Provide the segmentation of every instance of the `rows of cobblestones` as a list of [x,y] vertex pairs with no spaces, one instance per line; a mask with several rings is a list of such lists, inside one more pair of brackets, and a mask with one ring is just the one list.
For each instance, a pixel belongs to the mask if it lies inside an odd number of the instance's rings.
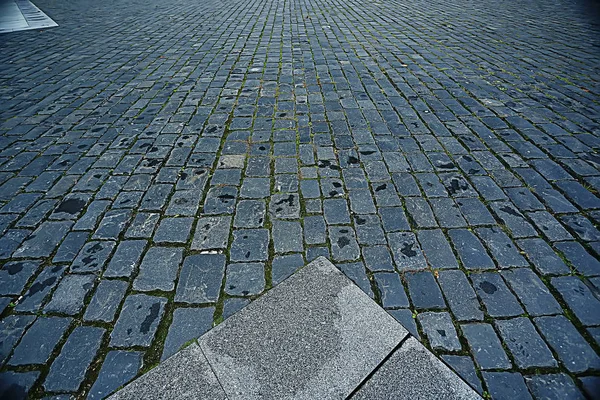
[[3,35],[0,51],[0,394],[14,398],[56,395],[101,398],[153,366],[321,254],[329,258],[478,391],[493,398],[580,398],[600,393],[600,198],[600,29],[598,8],[583,1],[426,1],[252,0],[70,1],[43,0],[36,4],[57,22],[60,28]]

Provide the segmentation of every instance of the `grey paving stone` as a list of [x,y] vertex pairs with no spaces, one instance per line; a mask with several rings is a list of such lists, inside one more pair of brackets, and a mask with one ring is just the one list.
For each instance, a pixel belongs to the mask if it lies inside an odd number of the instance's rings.
[[426,259],[430,267],[435,269],[454,268],[458,268],[458,264],[447,240],[441,230],[422,230],[417,232],[418,239]]
[[211,368],[198,345],[192,344],[156,368],[131,383],[111,396],[110,400],[120,400],[146,398],[154,397],[158,392],[165,398],[208,398],[218,400],[227,398]]
[[462,215],[463,215],[469,225],[475,226],[490,225],[497,224],[494,218],[483,203],[478,198],[457,198],[456,202]]
[[371,195],[371,192],[367,190],[351,190],[348,195],[350,203],[350,208],[353,213],[360,214],[370,214],[376,212],[376,208]]
[[109,323],[114,321],[118,308],[122,301],[129,286],[127,282],[116,280],[102,280],[97,287],[95,292],[87,307],[83,317],[84,321],[101,321]]
[[322,246],[318,246],[316,247],[310,247],[306,249],[306,258],[308,262],[312,261],[319,257],[323,257],[330,258],[330,254],[329,249],[330,248]]
[[557,316],[539,317],[534,319],[535,324],[541,332],[548,343],[558,355],[559,359],[571,373],[579,373],[591,370],[600,370],[600,358],[592,348],[578,332],[574,325],[563,316]]
[[325,199],[323,202],[323,214],[328,225],[350,224],[350,216],[346,200],[344,199]]
[[131,210],[109,210],[104,216],[92,237],[94,239],[98,239],[117,240],[129,222],[132,216]]
[[531,392],[536,399],[560,400],[563,399],[583,400],[584,397],[571,378],[565,374],[546,374],[542,375],[525,376],[525,381]]
[[405,273],[404,277],[407,283],[409,295],[413,305],[417,309],[442,309],[446,308],[446,305],[439,287],[432,273],[428,271],[421,271],[423,272]]
[[49,372],[44,382],[44,388],[48,391],[59,392],[63,391],[70,392],[74,392],[78,390],[83,380],[90,365],[99,349],[103,337],[106,331],[102,328],[87,326],[79,326],[70,334],[60,353],[51,365]]
[[32,364],[46,364],[55,348],[65,333],[72,321],[72,318],[50,317],[40,317],[35,321],[25,333],[20,341],[8,363],[13,366]]
[[516,316],[524,313],[524,311],[513,294],[510,291],[499,274],[491,273],[475,273],[470,275],[474,288],[484,304],[489,315],[493,317],[503,317]]
[[173,318],[165,342],[161,358],[162,361],[179,351],[181,347],[188,343],[188,342],[201,336],[212,327],[213,321],[214,307],[206,308],[178,308],[173,311]]
[[171,247],[152,247],[147,251],[139,268],[139,272],[132,286],[134,290],[143,291],[151,291],[155,290],[172,291],[175,287],[175,282],[183,256],[183,249]]
[[170,194],[173,189],[173,185],[167,184],[158,183],[152,185],[146,192],[146,193],[142,199],[139,209],[143,211],[160,211],[165,205]]
[[382,304],[384,308],[394,308],[409,307],[409,301],[399,275],[396,273],[383,273],[377,273],[373,275],[378,289],[379,289]]
[[451,310],[457,320],[462,321],[479,321],[483,320],[483,313],[476,295],[468,280],[463,272],[458,270],[451,270],[449,271],[440,271],[438,274],[438,282],[443,292]]
[[226,247],[228,242],[231,222],[231,216],[216,216],[214,217],[202,217],[198,219],[194,236],[191,246],[191,250],[200,250],[221,249]]
[[101,271],[108,260],[115,246],[115,241],[91,241],[86,244],[79,253],[73,262],[70,267],[71,272],[81,273],[90,272],[96,272]]
[[272,196],[269,205],[269,211],[272,217],[282,219],[298,219],[300,216],[300,209],[299,196],[295,192],[290,194],[276,194]]
[[71,221],[46,221],[41,224],[23,243],[14,253],[12,257],[41,258],[49,257],[66,235],[73,224]]
[[554,245],[574,267],[579,272],[587,276],[595,276],[600,275],[600,261],[589,254],[581,244],[577,242],[562,242],[556,243]]
[[434,349],[449,351],[459,351],[462,347],[458,338],[457,333],[449,313],[445,312],[427,312],[418,314],[417,318],[429,342],[430,346]]
[[509,230],[511,234],[514,238],[535,237],[537,233],[533,226],[526,221],[524,217],[513,204],[506,202],[495,202],[490,205],[493,211]]
[[562,313],[562,309],[549,290],[537,275],[530,268],[518,268],[500,272],[524,306],[528,314],[534,316],[558,314]]
[[13,314],[0,320],[0,333],[2,340],[0,343],[0,364],[3,364],[4,362],[10,354],[14,346],[19,340],[29,325],[34,322],[35,316],[31,315]]
[[274,256],[271,266],[271,273],[272,281],[273,285],[277,285],[282,281],[290,276],[300,268],[304,265],[304,260],[301,254],[288,254],[290,255]]
[[55,263],[72,262],[83,247],[89,236],[89,232],[70,232],[65,238],[59,247],[52,261]]
[[491,325],[482,323],[469,324],[461,325],[462,332],[468,343],[477,365],[483,370],[498,369],[512,369],[512,364],[505,352],[499,339]]
[[600,324],[600,303],[587,286],[578,278],[574,276],[567,276],[552,278],[551,283],[554,288],[559,292],[562,298],[583,325],[591,326]]
[[477,237],[473,233],[466,229],[459,229],[455,230],[449,230],[448,234],[453,244],[464,267],[468,269],[495,269],[495,265],[494,263]]
[[15,311],[27,311],[32,312],[38,310],[47,296],[58,283],[66,268],[65,266],[48,266],[43,269],[15,307]]
[[241,200],[237,205],[233,223],[235,228],[258,228],[263,227],[266,214],[266,207],[264,201],[258,200]]
[[16,257],[14,254],[15,250],[20,246],[24,239],[31,235],[31,230],[27,229],[9,229],[0,239],[0,259],[7,259],[11,257],[11,256]]
[[365,293],[370,297],[374,299],[374,295],[371,286],[371,282],[366,274],[364,265],[360,262],[351,263],[338,264],[338,268],[351,280]]
[[228,294],[232,295],[243,296],[256,295],[262,292],[265,286],[265,267],[263,263],[238,263],[234,264],[229,264],[227,267],[225,290]]
[[90,274],[82,275],[68,275],[63,278],[55,290],[49,303],[44,308],[44,312],[49,313],[56,313],[70,315],[76,315],[83,309],[85,298],[93,288],[96,279],[96,275]]
[[[200,345],[229,398],[280,398],[286,396],[301,398],[346,397],[385,356],[407,335],[406,331],[347,279],[332,265],[323,259],[318,259],[206,334],[200,340]],[[304,354],[302,364],[296,363],[298,350]],[[342,335],[338,332],[351,330],[358,333],[350,336]],[[249,370],[255,371],[252,375],[240,374],[236,371]],[[255,350],[257,346],[262,349],[258,359]],[[263,343],[271,343],[267,348]],[[231,337],[237,338],[232,343]]]
[[126,298],[119,316],[110,337],[110,347],[131,347],[136,346],[149,347],[154,337],[159,324],[162,318],[167,300],[166,298],[162,297],[149,296],[144,294],[133,294]]
[[406,231],[410,230],[410,226],[406,218],[406,216],[402,208],[398,207],[383,207],[378,209],[379,215],[380,215],[384,231],[389,233],[395,231]]
[[524,369],[534,367],[556,367],[557,363],[548,347],[539,335],[530,320],[524,317],[520,317],[506,320],[496,320],[495,324],[499,331],[505,343],[512,354],[517,366]]
[[388,234],[388,240],[397,268],[401,271],[419,270],[427,268],[427,262],[421,250],[414,234],[410,232],[396,232]]
[[147,241],[143,240],[125,240],[120,242],[115,252],[110,259],[109,263],[103,275],[105,277],[131,277],[138,266],[142,255],[147,245]]
[[417,228],[434,228],[438,227],[436,220],[430,206],[424,198],[405,198],[405,204],[406,210],[409,216],[416,225]]
[[544,240],[537,238],[532,239],[524,239],[517,242],[534,265],[538,272],[544,275],[557,275],[568,274],[570,270],[561,259]]
[[517,267],[523,267],[528,266],[528,264],[521,254],[520,255],[514,244],[506,234],[498,227],[493,227],[491,228],[481,228],[477,229],[477,233],[486,244],[493,258],[498,264],[500,268]]
[[483,390],[481,382],[476,372],[473,362],[470,357],[466,356],[450,355],[442,355],[441,359],[447,364],[467,383],[481,395],[483,394]]
[[537,227],[540,232],[549,240],[552,242],[556,241],[573,240],[573,236],[549,213],[545,211],[540,211],[538,212],[528,213],[529,217]]
[[199,203],[201,199],[201,195],[199,192],[192,190],[176,190],[171,198],[166,211],[166,215],[176,216],[194,216],[197,212],[199,207]]
[[125,238],[150,238],[158,222],[160,216],[158,213],[138,212],[125,234]]
[[600,393],[600,378],[596,376],[586,376],[578,379],[583,387],[584,392],[588,395],[589,398],[597,398]]
[[230,261],[237,262],[265,261],[268,257],[269,231],[265,229],[240,229],[233,232],[233,241],[230,250]]
[[522,375],[518,373],[504,372],[482,372],[483,378],[488,388],[488,391],[493,398],[502,400],[519,399],[533,399],[526,386]]
[[0,271],[0,295],[20,295],[28,282],[38,270],[40,263],[36,262],[23,261],[23,262],[16,261],[14,262],[9,262],[4,265]]
[[431,398],[460,399],[475,399],[479,398],[478,394],[434,356],[414,338],[409,338],[374,374],[355,394],[352,398],[359,399],[413,399],[430,397]]
[[221,254],[199,254],[186,257],[180,274],[174,301],[192,304],[199,304],[203,303],[216,302],[218,298],[225,270],[226,257]]
[[387,246],[375,246],[371,247],[363,247],[362,252],[364,261],[367,269],[373,272],[383,271],[387,271],[394,272],[395,270],[391,255]]
[[354,219],[358,242],[362,245],[367,245],[369,246],[381,244],[387,244],[380,220],[376,215],[353,215]]
[[305,217],[303,221],[304,227],[304,242],[310,245],[313,244],[320,244],[325,243],[327,238],[326,231],[325,222],[322,216],[318,215],[314,216],[309,216]]
[[143,352],[131,351],[113,350],[108,353],[105,358],[97,378],[87,395],[90,400],[97,399],[103,399],[112,393],[118,388],[132,380],[137,374],[142,364]]
[[40,376],[40,372],[35,371],[29,372],[17,372],[8,371],[0,373],[0,397],[13,400],[23,400],[28,398],[27,394],[33,386],[36,381]]
[[301,252],[303,251],[303,243],[302,238],[303,238],[301,222],[291,221],[272,220],[272,234],[275,252],[278,253]]
[[253,199],[267,198],[270,194],[270,178],[255,178],[247,177],[243,180],[240,192],[240,196],[243,198],[255,198]]
[[354,231],[351,227],[343,226],[331,226],[328,228],[330,243],[331,241],[332,256],[335,261],[350,261],[358,259],[360,256],[360,250],[355,237]]
[[190,234],[194,219],[190,217],[186,217],[182,218],[166,218],[162,219],[154,235],[153,239],[155,243],[186,243]]
[[203,207],[203,212],[206,214],[233,214],[235,209],[235,202],[238,196],[238,189],[231,186],[219,186],[213,187],[208,191]]

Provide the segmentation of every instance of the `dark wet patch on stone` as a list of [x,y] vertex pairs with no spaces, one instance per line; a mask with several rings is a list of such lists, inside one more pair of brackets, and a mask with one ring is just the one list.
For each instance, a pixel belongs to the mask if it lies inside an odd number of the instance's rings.
[[60,213],[62,212],[67,213],[72,215],[76,214],[82,210],[86,203],[85,200],[77,198],[73,198],[63,201],[57,208],[55,213]]

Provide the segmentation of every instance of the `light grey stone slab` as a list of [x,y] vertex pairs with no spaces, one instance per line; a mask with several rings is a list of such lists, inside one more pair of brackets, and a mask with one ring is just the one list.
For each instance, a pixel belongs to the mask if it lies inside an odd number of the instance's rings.
[[388,399],[395,400],[408,399],[412,400],[423,399],[443,399],[447,400],[470,399],[481,399],[481,397],[454,373],[414,338],[410,337],[402,345],[372,376],[355,394],[351,399],[356,400],[384,400]]
[[344,398],[407,336],[407,331],[323,257],[319,258],[199,339],[200,345],[225,391],[229,399],[333,399]]
[[109,400],[121,400],[154,399],[158,400],[177,399],[206,399],[223,400],[227,398],[216,377],[210,367],[200,348],[197,344],[192,344],[147,373],[110,397]]

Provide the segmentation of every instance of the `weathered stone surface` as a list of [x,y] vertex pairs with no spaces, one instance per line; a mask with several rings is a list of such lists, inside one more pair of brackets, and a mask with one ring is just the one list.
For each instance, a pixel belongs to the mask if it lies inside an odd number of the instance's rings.
[[87,307],[83,317],[87,321],[101,321],[109,323],[113,322],[115,318],[118,309],[128,288],[128,283],[120,280],[102,280],[97,287],[95,292],[90,302]]
[[236,263],[227,265],[227,274],[225,286],[225,290],[229,295],[242,296],[256,295],[262,292],[265,286],[264,265],[263,263]]
[[63,336],[72,320],[71,318],[49,317],[40,317],[35,322],[23,336],[9,361],[9,365],[45,364],[48,360],[56,346]]
[[88,397],[90,400],[103,399],[109,395],[121,386],[127,383],[137,375],[138,371],[142,365],[142,359],[143,353],[135,351],[131,351],[113,350],[108,353],[100,370],[98,377],[89,392]]
[[37,311],[40,307],[45,299],[53,288],[57,285],[66,269],[66,266],[53,266],[51,265],[44,268],[43,269],[30,287],[15,307],[15,311]]
[[148,347],[152,341],[164,312],[164,308],[167,301],[164,297],[149,296],[144,294],[134,294],[127,297],[124,302],[122,310],[111,334],[110,345],[116,347],[130,347],[137,346]]
[[133,284],[133,289],[141,291],[150,291],[157,290],[170,291],[175,288],[175,281],[183,255],[183,249],[170,247],[151,247],[145,255],[139,269],[139,272]]
[[22,257],[33,258],[48,257],[54,250],[66,235],[73,224],[69,221],[48,221],[41,224],[23,243],[13,254],[14,257]]
[[30,280],[39,267],[39,262],[18,261],[16,262],[10,262],[4,265],[0,271],[0,295],[20,295],[28,281]]
[[[407,332],[348,280],[332,265],[322,258],[314,262],[200,338],[201,347],[229,398],[281,398],[288,395],[297,398],[327,398],[347,396],[385,356],[406,336]],[[299,350],[304,355],[301,363],[296,362]],[[342,332],[353,332],[351,336]]]
[[447,367],[437,359],[414,338],[409,338],[405,342],[354,395],[354,399],[409,399],[434,398],[455,399],[481,399],[476,393]]
[[82,273],[87,272],[96,272],[102,270],[115,246],[115,241],[93,241],[87,243],[79,253],[75,260],[72,263],[70,268],[72,272]]
[[175,297],[175,301],[194,304],[216,302],[218,298],[225,270],[226,256],[219,254],[200,254],[186,257],[180,274]]
[[202,250],[221,249],[226,247],[228,241],[231,222],[231,216],[216,216],[214,217],[203,217],[198,219],[194,236],[191,247],[194,250]]
[[58,392],[64,391],[69,392],[73,392],[77,391],[85,376],[86,372],[94,358],[100,346],[102,338],[105,333],[104,329],[96,327],[84,326],[79,326],[70,334],[58,357],[54,360],[44,383],[44,387],[47,391]]
[[59,284],[54,292],[51,300],[44,308],[44,312],[49,313],[57,313],[71,315],[77,315],[83,308],[86,295],[93,289],[96,275],[91,274],[77,275],[66,275]]
[[555,367],[557,363],[549,349],[537,332],[529,319],[524,317],[520,317],[506,320],[497,320],[495,323],[503,339],[514,358],[516,364],[521,368],[542,367]]

